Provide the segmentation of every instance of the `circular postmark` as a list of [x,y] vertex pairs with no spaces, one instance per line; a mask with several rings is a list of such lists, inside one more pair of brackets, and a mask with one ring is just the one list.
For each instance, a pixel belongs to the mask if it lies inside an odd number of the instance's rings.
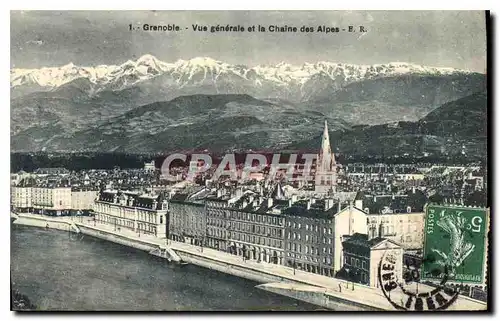
[[396,257],[389,252],[385,252],[382,256],[378,268],[378,277],[380,286],[383,294],[390,303],[394,307],[398,310],[411,311],[428,311],[445,310],[458,299],[459,292],[445,285],[448,279],[448,269],[445,265],[442,273],[442,278],[439,284],[433,285],[431,290],[426,290],[431,286],[425,286],[422,292],[418,292],[418,282],[420,277],[418,269],[409,269],[405,276],[406,284],[413,283],[417,286],[416,290],[404,285],[402,279],[400,282],[397,272]]

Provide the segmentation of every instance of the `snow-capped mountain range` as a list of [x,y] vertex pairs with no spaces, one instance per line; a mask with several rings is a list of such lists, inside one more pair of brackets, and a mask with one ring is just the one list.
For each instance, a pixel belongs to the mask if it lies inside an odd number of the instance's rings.
[[335,84],[337,88],[354,82],[375,78],[409,74],[430,75],[446,75],[471,73],[468,71],[451,68],[430,67],[401,62],[371,65],[358,65],[328,62],[306,63],[299,66],[282,63],[275,65],[261,65],[253,67],[249,67],[242,65],[233,65],[205,57],[199,57],[188,60],[179,60],[173,63],[164,62],[151,55],[147,54],[134,61],[130,60],[120,65],[100,65],[93,67],[81,67],[70,63],[61,67],[46,67],[38,69],[26,69],[12,68],[10,76],[11,88],[16,89],[25,85],[34,86],[39,86],[45,90],[52,90],[77,79],[85,79],[89,81],[95,92],[106,90],[121,90],[160,76],[168,78],[170,84],[180,88],[187,86],[206,84],[216,84],[221,79],[226,82],[228,76],[231,81],[259,87],[269,85],[276,87],[291,86],[301,88],[316,78],[325,78]]

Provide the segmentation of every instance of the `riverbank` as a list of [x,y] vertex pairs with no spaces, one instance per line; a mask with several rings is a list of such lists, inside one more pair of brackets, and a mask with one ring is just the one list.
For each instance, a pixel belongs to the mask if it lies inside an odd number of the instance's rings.
[[18,291],[13,289],[11,284],[11,311],[32,311],[37,309],[36,305],[33,304],[26,295],[24,295]]
[[[68,218],[50,218],[66,225],[66,231],[72,224],[77,226],[82,233],[149,252],[156,249],[168,249],[176,252],[182,261],[261,283],[258,288],[334,310],[395,310],[383,295],[381,290],[365,286],[348,284],[343,280],[318,275],[274,264],[249,260],[244,261],[242,257],[211,249],[154,237],[149,235],[139,235],[129,230],[115,231],[113,226],[97,223],[87,218],[72,220]],[[486,304],[467,298],[461,298],[459,302],[451,306],[449,310],[486,310]],[[16,220],[13,224],[23,224],[23,222],[32,222],[32,220]]]

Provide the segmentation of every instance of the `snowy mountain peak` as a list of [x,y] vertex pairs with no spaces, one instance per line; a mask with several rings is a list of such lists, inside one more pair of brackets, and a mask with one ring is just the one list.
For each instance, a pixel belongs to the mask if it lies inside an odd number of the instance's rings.
[[148,54],[144,54],[146,55],[141,56],[137,61],[138,64],[143,63],[155,63],[159,61],[157,58],[152,55]]
[[254,86],[262,86],[267,83],[273,86],[286,86],[290,84],[304,84],[319,77],[331,78],[334,83],[342,79],[341,83],[344,84],[380,77],[408,74],[434,74],[438,75],[470,72],[451,68],[428,67],[404,62],[392,62],[387,64],[361,65],[346,64],[334,62],[322,61],[314,63],[305,63],[301,65],[293,65],[283,61],[275,65],[260,65],[253,67],[249,67],[241,65],[233,65],[208,57],[197,57],[187,60],[179,60],[174,63],[166,63],[149,54],[145,54],[134,61],[130,60],[120,65],[101,65],[94,67],[81,67],[70,63],[60,67],[46,67],[38,69],[11,69],[11,88],[33,84],[50,89],[55,88],[79,78],[84,78],[96,85],[98,91],[107,89],[118,90],[140,83],[161,75],[169,77],[181,86],[192,85],[205,81],[217,82],[222,75],[233,75]]
[[74,62],[71,62],[67,64],[60,68],[65,69],[72,69],[76,66],[72,63]]

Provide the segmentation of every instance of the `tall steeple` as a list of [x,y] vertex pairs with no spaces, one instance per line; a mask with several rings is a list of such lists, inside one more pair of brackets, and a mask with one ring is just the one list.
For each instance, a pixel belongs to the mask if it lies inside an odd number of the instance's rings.
[[321,148],[318,155],[316,169],[315,188],[315,192],[319,194],[325,194],[335,192],[336,178],[336,164],[334,155],[331,150],[327,121],[325,119],[325,124],[321,144]]
[[332,155],[330,141],[329,137],[327,120],[325,120],[325,124],[323,133],[322,138],[320,154],[320,157],[323,156],[322,158],[329,157]]

